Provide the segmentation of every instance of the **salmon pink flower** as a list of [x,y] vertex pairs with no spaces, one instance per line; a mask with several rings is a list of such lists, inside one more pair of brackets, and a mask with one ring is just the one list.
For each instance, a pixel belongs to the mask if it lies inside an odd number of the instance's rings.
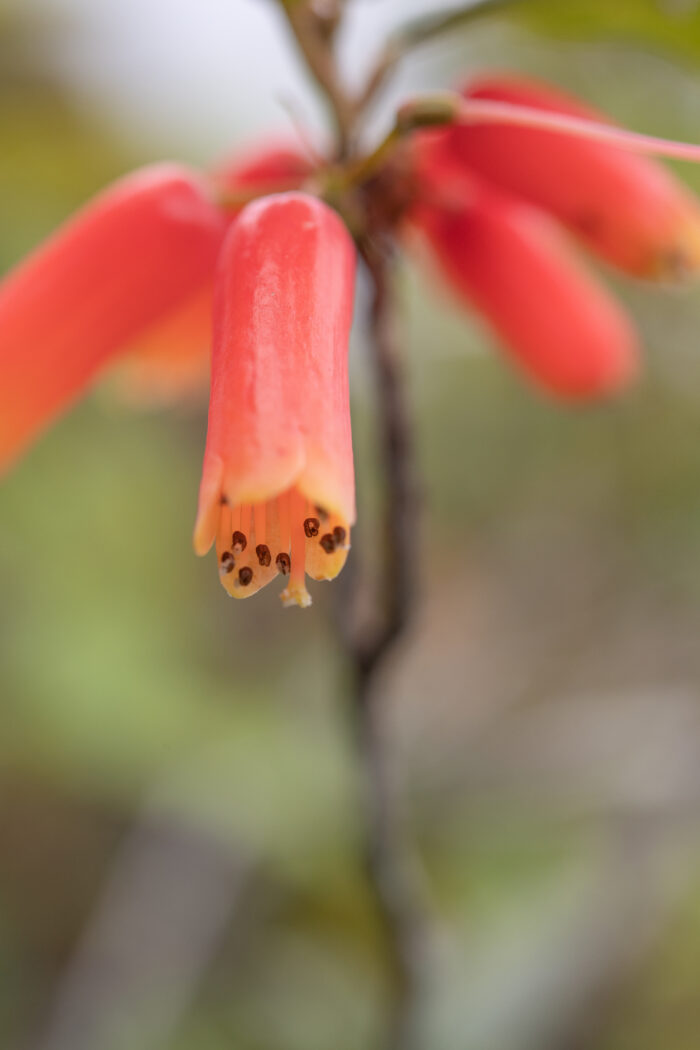
[[[167,404],[200,394],[208,388],[212,339],[213,273],[205,288],[197,292],[141,334],[134,346],[127,351],[119,368],[118,389],[129,401],[146,404]],[[244,207],[235,200],[249,191],[260,193],[299,188],[312,172],[312,165],[308,158],[290,143],[272,141],[236,153],[215,168],[209,175],[217,197],[226,202],[226,215],[230,222]]]
[[485,79],[466,88],[464,102],[457,96],[436,97],[435,112],[453,113],[455,122],[444,128],[418,132],[411,145],[416,195],[406,217],[426,238],[445,278],[463,301],[483,315],[510,353],[542,387],[560,396],[583,399],[613,393],[628,383],[638,372],[638,348],[632,325],[604,289],[585,270],[556,225],[577,234],[592,251],[630,273],[646,277],[686,273],[700,264],[700,211],[694,198],[656,162],[624,148],[663,152],[697,159],[697,149],[680,143],[668,143],[601,125],[592,111],[546,87],[517,79]]
[[637,340],[630,321],[608,293],[587,273],[553,220],[541,211],[474,181],[467,203],[453,209],[424,209],[418,221],[438,260],[442,272],[455,292],[487,320],[511,355],[532,378],[552,394],[578,400],[612,393],[628,383],[638,370]]
[[215,167],[211,174],[214,184],[222,195],[231,194],[232,201],[229,215],[235,208],[235,195],[243,193],[247,190],[253,190],[260,194],[266,192],[278,192],[299,188],[313,172],[313,166],[309,158],[292,143],[281,141],[271,141],[252,146],[236,153]]
[[279,574],[289,579],[282,596],[284,604],[308,605],[311,600],[305,585],[305,572],[315,579],[335,578],[345,562],[355,511],[347,361],[354,286],[355,250],[347,230],[336,213],[316,198],[298,192],[269,196],[247,205],[228,233],[222,249],[216,281],[211,393],[207,439],[194,544],[198,554],[205,554],[215,540],[221,581],[233,597],[249,597]]
[[225,218],[213,202],[202,178],[186,169],[167,164],[139,170],[103,192],[0,283],[0,469],[8,465],[47,423],[79,395],[108,361],[131,344],[141,332],[207,286],[225,231]]
[[[497,187],[551,213],[601,258],[637,277],[671,279],[697,272],[700,267],[700,210],[694,197],[658,162],[608,144],[543,128],[508,125],[486,121],[458,126],[449,133],[452,146],[465,165]],[[489,77],[469,83],[463,92],[466,101],[494,101],[598,122],[607,120],[596,111],[548,85],[511,77]]]

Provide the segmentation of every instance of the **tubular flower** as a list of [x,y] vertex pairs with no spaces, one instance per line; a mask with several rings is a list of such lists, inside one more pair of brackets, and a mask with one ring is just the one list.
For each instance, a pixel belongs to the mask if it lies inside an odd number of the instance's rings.
[[[128,350],[119,370],[119,390],[129,401],[146,404],[171,403],[193,395],[198,395],[208,388],[212,334],[213,274],[205,289],[200,290],[140,335],[135,345]],[[236,195],[251,191],[276,191],[299,188],[312,172],[311,162],[290,144],[273,142],[257,146],[226,160],[210,174],[218,196],[226,199],[226,214],[230,222],[239,213],[243,205],[235,203]]]
[[129,405],[149,407],[172,404],[201,396],[208,389],[213,305],[213,286],[209,281],[206,286],[180,304],[140,334],[136,342],[126,350],[117,367],[115,386],[117,392]]
[[4,279],[0,287],[0,468],[4,468],[39,431],[84,390],[109,359],[129,346],[140,333],[207,285],[225,232],[225,219],[214,205],[200,177],[186,169],[168,164],[143,169],[121,180],[97,197]]
[[306,606],[311,600],[305,585],[305,573],[318,580],[335,578],[345,562],[355,510],[347,360],[354,285],[355,249],[338,215],[317,199],[299,192],[266,197],[246,206],[224,241],[216,280],[211,393],[207,439],[194,543],[197,554],[205,554],[215,540],[222,585],[234,597],[248,597],[280,574],[288,579],[282,598],[284,604]]
[[430,131],[417,138],[413,165],[421,193],[408,218],[424,237],[444,277],[463,303],[481,313],[511,356],[544,390],[561,397],[578,400],[612,394],[630,382],[638,372],[638,343],[630,320],[607,292],[587,271],[555,221],[547,213],[500,191],[467,170],[451,148],[450,131]]
[[470,203],[455,211],[433,209],[425,212],[420,222],[447,280],[459,296],[480,312],[503,341],[512,356],[536,382],[553,394],[578,400],[612,393],[629,382],[638,369],[637,339],[629,320],[605,290],[586,272],[554,222],[544,213],[486,187],[474,185]]
[[[496,186],[551,213],[600,257],[631,275],[653,279],[673,279],[697,272],[700,267],[700,210],[694,197],[659,163],[611,145],[540,128],[511,126],[488,122],[458,126],[450,132],[451,145],[464,164]],[[466,99],[503,102],[594,121],[607,120],[597,112],[547,85],[523,79],[490,77],[468,84],[463,93]]]
[[224,161],[213,170],[212,179],[219,190],[232,196],[230,209],[235,210],[235,196],[248,190],[276,192],[298,189],[312,173],[313,167],[309,159],[291,144],[280,142],[270,142],[251,148]]

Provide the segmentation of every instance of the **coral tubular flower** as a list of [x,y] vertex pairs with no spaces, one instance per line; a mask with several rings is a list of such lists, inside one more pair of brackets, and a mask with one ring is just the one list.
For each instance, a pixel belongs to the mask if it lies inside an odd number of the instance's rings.
[[216,282],[211,392],[207,440],[194,541],[196,553],[205,554],[215,540],[222,585],[234,597],[248,597],[281,573],[288,581],[282,596],[284,604],[306,606],[311,600],[305,585],[305,572],[315,579],[332,579],[345,563],[355,511],[347,361],[354,287],[355,251],[350,236],[336,213],[316,198],[295,192],[265,197],[246,206],[224,241]]
[[604,289],[586,272],[552,219],[538,209],[473,182],[468,200],[448,208],[421,208],[415,220],[427,238],[445,277],[459,296],[484,316],[514,358],[541,387],[563,398],[581,399],[613,393],[633,379],[639,365],[636,335],[626,316]]
[[234,155],[217,166],[212,173],[212,179],[221,194],[231,194],[232,200],[231,209],[235,211],[235,195],[245,193],[246,190],[275,192],[298,189],[311,174],[313,167],[309,159],[292,144],[283,142],[264,142]]
[[[579,134],[500,122],[494,113],[494,121],[466,122],[451,132],[452,144],[465,164],[494,185],[550,212],[598,255],[629,274],[650,279],[672,279],[696,272],[700,267],[700,210],[694,198],[661,164],[620,147]],[[463,91],[467,101],[503,103],[595,122],[606,119],[593,110],[546,85],[523,79],[490,77],[472,83]]]
[[203,397],[208,390],[212,333],[213,285],[212,281],[145,330],[125,353],[117,367],[115,385],[116,391],[127,404],[149,408],[196,400]]
[[211,199],[203,179],[186,169],[171,165],[159,165],[141,170],[119,181],[98,196],[0,283],[0,468],[6,466],[43,427],[82,392],[103,366],[133,343],[141,333],[209,283],[225,230],[225,219]]
[[[127,353],[119,369],[118,389],[128,402],[146,405],[167,404],[198,396],[208,389],[212,335],[213,273],[210,283],[140,335],[136,343]],[[310,160],[290,143],[273,141],[259,144],[227,159],[209,173],[216,195],[224,204],[228,222],[232,221],[244,206],[236,200],[250,191],[257,194],[299,188],[312,172]]]

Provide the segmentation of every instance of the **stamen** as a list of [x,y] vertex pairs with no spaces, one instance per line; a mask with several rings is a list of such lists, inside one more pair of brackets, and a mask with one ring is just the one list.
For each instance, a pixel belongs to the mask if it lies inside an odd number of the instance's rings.
[[307,517],[304,522],[304,531],[307,538],[312,538],[318,535],[320,528],[320,522],[318,518],[314,517]]
[[241,553],[246,549],[247,543],[247,537],[241,530],[235,530],[232,535],[232,548],[235,553]]
[[322,506],[317,504],[315,507],[316,512],[322,521],[327,521],[329,515],[327,510]]
[[320,545],[327,554],[330,554],[334,552],[336,548],[336,541],[334,535],[327,533],[320,539]]
[[241,520],[240,529],[246,538],[251,535],[251,529],[253,509],[252,505],[248,503],[241,506]]
[[227,504],[223,504],[221,508],[218,525],[216,542],[217,548],[217,553],[228,549],[230,543],[231,533],[231,512]]
[[344,520],[335,514],[332,514],[321,535],[311,540],[306,539],[306,574],[315,580],[330,580],[336,577],[345,563],[350,546],[350,531]]
[[281,595],[282,604],[287,607],[295,605],[302,608],[307,607],[311,604],[311,597],[305,586],[307,521],[310,520],[306,518],[307,508],[306,500],[297,489],[292,489],[289,495],[289,503],[291,519],[291,567],[289,583]]
[[285,553],[279,553],[276,558],[276,565],[280,574],[285,576],[289,575],[291,568],[291,560],[289,555]]
[[255,536],[258,547],[266,544],[267,512],[267,504],[263,502],[255,505],[254,512],[254,524]]
[[280,539],[279,540],[280,548],[283,553],[288,553],[290,549],[290,508],[289,491],[278,497],[277,501]]
[[248,566],[244,566],[239,570],[238,579],[241,586],[247,587],[253,581],[253,570]]
[[304,587],[305,565],[305,551],[306,523],[309,519],[304,520],[306,509],[306,501],[295,488],[290,494],[291,528],[291,583]]
[[239,503],[231,509],[231,525],[232,531],[240,531],[241,525],[241,507]]
[[259,564],[263,567],[269,567],[271,564],[271,553],[269,547],[265,544],[260,543],[256,547],[256,553]]
[[233,555],[230,551],[224,551],[220,559],[220,571],[222,575],[227,575],[232,572],[235,566],[235,559]]

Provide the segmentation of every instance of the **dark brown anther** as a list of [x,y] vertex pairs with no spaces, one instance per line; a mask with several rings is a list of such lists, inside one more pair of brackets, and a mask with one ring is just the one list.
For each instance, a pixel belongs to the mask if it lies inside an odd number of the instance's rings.
[[341,526],[336,526],[333,530],[333,536],[335,540],[337,545],[341,546],[345,544],[347,533],[345,528]]
[[304,530],[307,538],[312,538],[318,535],[320,528],[320,522],[318,518],[310,517],[304,520]]
[[239,570],[238,578],[240,585],[246,587],[253,581],[253,570],[248,566],[244,566]]
[[280,573],[285,576],[289,575],[291,568],[291,562],[290,557],[287,553],[281,552],[276,556],[276,565],[279,572]]
[[227,506],[229,505],[228,500],[225,494],[222,493],[220,496],[219,501],[220,506]]
[[328,511],[320,505],[315,505],[315,509],[317,514],[322,521],[326,521],[328,518]]
[[235,560],[233,554],[229,551],[224,551],[221,556],[220,562],[222,571],[226,574],[228,574],[233,571],[235,564]]
[[324,551],[329,554],[333,553],[336,548],[336,540],[332,533],[326,533],[319,542]]
[[256,553],[259,564],[263,567],[269,567],[271,564],[271,553],[269,547],[265,544],[258,544],[256,547]]
[[247,539],[244,533],[238,530],[233,532],[232,539],[232,545],[234,552],[239,553],[243,552],[247,545]]

